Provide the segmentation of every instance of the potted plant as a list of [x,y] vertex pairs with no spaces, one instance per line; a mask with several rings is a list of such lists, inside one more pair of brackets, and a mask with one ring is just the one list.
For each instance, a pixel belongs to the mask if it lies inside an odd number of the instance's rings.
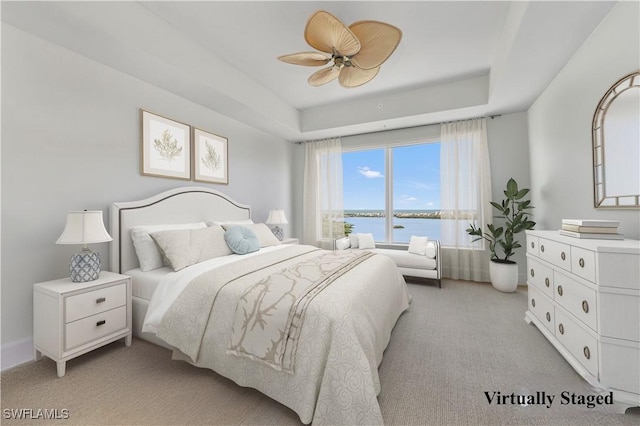
[[[500,213],[495,217],[504,221],[504,226],[487,225],[488,232],[484,232],[482,228],[471,224],[467,230],[468,235],[476,236],[473,242],[483,239],[489,242],[489,249],[491,253],[490,274],[492,285],[498,290],[505,292],[512,292],[516,290],[518,277],[518,264],[508,258],[514,255],[514,250],[521,247],[520,243],[513,237],[524,230],[532,229],[536,224],[528,218],[529,210],[533,208],[528,200],[523,199],[530,190],[525,188],[519,189],[516,181],[510,177],[504,192],[505,198],[501,203],[491,202],[491,205]],[[502,251],[502,256],[498,255],[498,250]]]

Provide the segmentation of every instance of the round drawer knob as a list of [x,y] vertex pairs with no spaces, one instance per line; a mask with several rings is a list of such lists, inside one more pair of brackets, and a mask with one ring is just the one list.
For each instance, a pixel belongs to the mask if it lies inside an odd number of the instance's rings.
[[558,285],[557,291],[560,296],[564,295],[563,294],[563,289],[561,285],[559,287]]
[[587,301],[585,299],[582,303],[582,308],[585,313],[588,313],[589,311],[589,305]]
[[564,328],[563,324],[559,324],[559,330],[560,334],[564,334]]
[[549,323],[551,320],[551,316],[549,312],[546,313],[546,318]]
[[532,297],[531,302],[532,307],[535,307],[536,303],[535,304],[535,299],[533,298]]
[[544,245],[541,245],[540,247],[540,251],[543,252],[544,252]]
[[561,258],[563,261],[567,259],[566,258],[565,252],[562,252],[561,254]]
[[535,275],[534,269],[532,268],[531,267],[530,273],[531,277],[534,277]]
[[582,268],[584,268],[585,263],[583,258],[580,258],[579,261],[579,266]]
[[546,287],[550,287],[550,281],[548,277],[545,278],[545,283]]
[[583,349],[583,352],[586,359],[590,359],[590,351],[588,347],[586,345]]

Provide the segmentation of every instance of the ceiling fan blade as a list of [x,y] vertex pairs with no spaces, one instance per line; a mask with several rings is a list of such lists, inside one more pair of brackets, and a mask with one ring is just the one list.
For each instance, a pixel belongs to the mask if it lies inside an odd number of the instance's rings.
[[339,75],[339,83],[344,87],[348,88],[357,87],[362,85],[370,81],[378,74],[380,67],[373,68],[367,70],[358,68],[358,67],[351,66],[342,68]]
[[321,66],[327,64],[332,58],[323,53],[311,52],[301,52],[299,53],[285,55],[278,57],[278,60],[288,63],[297,65],[310,66]]
[[351,56],[355,54],[359,51],[361,46],[357,37],[353,34],[351,30],[335,17],[326,11],[318,11],[308,20],[304,33],[305,39],[309,45],[318,50],[331,54],[338,53],[344,56]]
[[394,26],[382,22],[374,21],[358,21],[349,27],[360,41],[361,47],[358,53],[350,59],[351,61],[360,68],[365,70],[372,69],[381,65],[388,59],[395,50],[401,40],[402,34],[401,30]]
[[340,68],[335,67],[331,66],[318,71],[312,74],[308,79],[308,83],[313,86],[319,86],[327,83],[335,79],[339,76],[340,72]]

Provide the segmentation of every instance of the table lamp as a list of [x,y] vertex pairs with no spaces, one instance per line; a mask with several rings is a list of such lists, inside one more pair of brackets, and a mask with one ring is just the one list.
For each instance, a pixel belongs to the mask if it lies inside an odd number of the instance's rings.
[[86,244],[108,242],[113,240],[105,229],[103,221],[102,211],[88,211],[75,211],[67,213],[67,221],[63,232],[56,242],[56,244],[83,244],[82,251],[73,255],[70,262],[70,274],[72,282],[85,282],[94,280],[99,278],[100,272],[100,259],[99,254],[91,251]]
[[279,241],[282,241],[284,234],[282,228],[277,225],[288,224],[284,211],[281,209],[275,209],[270,211],[268,218],[266,222],[267,225],[276,225],[272,229],[273,233]]

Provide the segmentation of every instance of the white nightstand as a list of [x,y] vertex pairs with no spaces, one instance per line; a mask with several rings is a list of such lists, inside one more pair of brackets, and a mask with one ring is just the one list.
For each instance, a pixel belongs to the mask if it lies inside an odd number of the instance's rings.
[[126,346],[130,346],[132,337],[131,294],[131,280],[129,276],[102,271],[98,280],[82,283],[75,283],[67,278],[34,284],[34,356],[37,361],[44,355],[57,362],[57,373],[60,378],[65,375],[66,361],[124,337]]
[[300,241],[296,238],[284,238],[281,242],[281,244],[298,244],[299,242]]

